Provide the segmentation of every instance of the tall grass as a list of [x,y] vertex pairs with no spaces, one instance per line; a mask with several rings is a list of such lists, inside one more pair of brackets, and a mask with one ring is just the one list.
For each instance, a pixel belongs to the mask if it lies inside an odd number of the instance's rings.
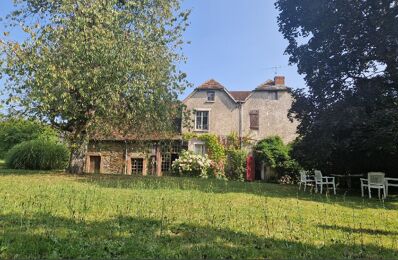
[[383,203],[376,199],[363,199],[356,196],[327,195],[299,192],[296,187],[271,184],[231,182],[190,178],[101,176],[76,176],[61,174],[12,174],[8,172],[0,177],[0,258],[7,258],[224,258],[398,258],[398,201],[396,196]]

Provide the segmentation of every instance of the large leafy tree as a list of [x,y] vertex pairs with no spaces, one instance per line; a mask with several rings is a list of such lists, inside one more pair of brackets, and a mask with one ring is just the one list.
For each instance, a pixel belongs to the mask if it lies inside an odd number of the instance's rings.
[[88,139],[95,134],[106,134],[116,129],[123,133],[127,132],[134,133],[138,136],[150,132],[169,131],[180,105],[177,98],[186,85],[185,74],[177,70],[177,64],[185,58],[181,55],[182,34],[187,25],[188,11],[181,10],[179,0],[15,0],[15,11],[7,17],[10,27],[15,26],[23,30],[28,36],[22,41],[15,41],[6,33],[0,45],[4,60],[1,71],[6,77],[7,88],[10,94],[8,104],[13,107],[13,111],[48,122],[53,126],[65,132],[71,144],[71,157],[69,171],[82,173],[84,164],[83,160]]
[[297,64],[299,73],[304,75],[308,89],[294,91],[295,101],[289,115],[301,121],[298,130],[299,136],[295,149],[295,156],[307,167],[320,167],[331,171],[362,172],[372,170],[384,170],[390,173],[394,172],[398,167],[394,162],[398,161],[398,26],[398,2],[394,0],[317,0],[277,0],[276,6],[280,12],[278,20],[280,30],[289,43],[286,52],[290,57],[290,62]]

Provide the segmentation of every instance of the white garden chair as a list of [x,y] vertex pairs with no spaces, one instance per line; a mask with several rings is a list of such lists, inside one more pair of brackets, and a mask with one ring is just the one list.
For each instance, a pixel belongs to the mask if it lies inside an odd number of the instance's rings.
[[325,184],[327,189],[328,189],[330,184],[331,185],[332,185],[334,192],[335,195],[336,193],[336,188],[335,181],[335,177],[322,176],[322,175],[321,171],[317,170],[314,171],[315,175],[315,183],[316,193],[318,190],[318,186],[320,186],[320,191],[321,195],[323,191],[323,187]]
[[299,188],[300,191],[302,183],[304,186],[304,191],[306,190],[306,186],[313,186],[315,183],[315,181],[311,175],[310,177],[307,171],[300,171],[300,175]]
[[364,197],[364,189],[367,188],[369,194],[369,198],[371,198],[371,189],[377,189],[378,191],[378,196],[380,200],[381,190],[383,190],[383,195],[385,199],[386,197],[386,192],[385,177],[385,173],[381,172],[370,172],[368,173],[368,177],[367,179],[361,178],[361,189],[362,197]]
[[398,187],[398,178],[385,178],[386,192],[386,196],[388,196],[389,191],[389,187]]

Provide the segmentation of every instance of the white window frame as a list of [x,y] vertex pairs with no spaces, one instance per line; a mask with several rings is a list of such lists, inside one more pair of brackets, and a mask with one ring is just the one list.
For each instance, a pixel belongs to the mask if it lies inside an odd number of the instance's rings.
[[[197,142],[193,143],[193,150],[195,154],[198,154],[203,155],[207,154],[207,149],[205,143],[201,142]],[[201,150],[199,153],[196,148],[197,146],[201,146]]]
[[[208,132],[209,132],[210,128],[210,109],[205,109],[197,108],[199,109],[195,109],[195,114],[194,112],[195,120],[194,119],[195,126],[195,131]],[[207,125],[208,126],[207,129],[203,129],[203,116],[202,119],[202,128],[197,128],[197,112],[206,112],[208,113],[207,122],[208,120]]]
[[[216,94],[215,90],[208,90],[206,93],[206,102],[210,103],[214,103],[216,98]],[[213,98],[213,100],[209,100],[209,93],[213,93],[214,100]]]

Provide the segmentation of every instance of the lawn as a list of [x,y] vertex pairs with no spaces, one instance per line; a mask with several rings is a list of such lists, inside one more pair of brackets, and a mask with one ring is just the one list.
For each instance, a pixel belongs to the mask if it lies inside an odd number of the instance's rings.
[[299,191],[296,186],[256,183],[229,182],[189,178],[106,176],[76,176],[59,173],[15,171],[2,169],[0,173],[0,258],[211,258],[371,258],[398,258],[398,197],[392,197],[384,202],[373,199],[363,199],[357,196],[332,195],[328,196]]

